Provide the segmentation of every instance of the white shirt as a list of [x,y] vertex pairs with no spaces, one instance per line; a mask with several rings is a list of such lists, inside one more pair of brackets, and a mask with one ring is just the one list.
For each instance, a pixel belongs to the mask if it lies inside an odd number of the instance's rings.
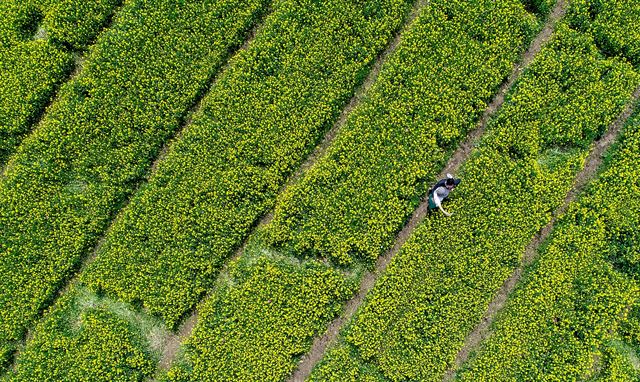
[[436,189],[433,193],[433,199],[436,206],[440,207],[443,200],[449,196],[450,190],[445,187],[441,186]]

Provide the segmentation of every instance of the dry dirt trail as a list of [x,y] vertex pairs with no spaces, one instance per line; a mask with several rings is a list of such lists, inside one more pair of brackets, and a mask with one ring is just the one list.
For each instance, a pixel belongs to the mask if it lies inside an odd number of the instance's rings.
[[[289,381],[304,381],[309,377],[314,367],[323,357],[329,345],[336,341],[340,331],[350,319],[363,302],[366,295],[375,284],[376,280],[385,270],[392,258],[398,253],[409,237],[427,214],[428,208],[428,201],[424,199],[414,212],[409,221],[397,235],[393,247],[377,260],[374,271],[366,273],[363,277],[357,294],[345,304],[342,314],[331,322],[324,334],[314,340],[311,350],[302,358],[298,367]],[[473,149],[483,135],[489,120],[502,105],[508,92],[522,72],[532,61],[550,37],[558,20],[563,17],[567,9],[567,0],[559,0],[550,14],[541,32],[537,35],[523,55],[521,60],[514,68],[486,109],[478,123],[477,128],[470,132],[464,141],[453,154],[437,178],[444,178],[447,173],[456,173],[463,162],[467,160]],[[416,5],[413,11],[418,11],[421,5]],[[413,14],[411,22],[418,14]]]
[[571,189],[564,198],[562,205],[555,210],[551,220],[532,240],[526,248],[520,265],[504,283],[490,303],[480,322],[467,337],[455,360],[454,367],[445,374],[443,381],[448,382],[454,379],[457,371],[468,359],[471,353],[478,348],[481,342],[488,338],[491,334],[490,328],[498,312],[502,310],[509,296],[513,292],[521,278],[525,269],[536,259],[540,245],[546,241],[552,230],[558,217],[562,216],[570,204],[596,175],[598,170],[602,163],[604,155],[609,147],[615,142],[626,122],[633,112],[634,106],[640,98],[640,86],[634,93],[631,100],[617,119],[611,125],[603,136],[595,142],[594,146],[585,161],[585,166],[576,176]]
[[[376,59],[369,73],[363,82],[356,89],[353,95],[342,111],[339,117],[314,150],[291,176],[280,190],[279,194],[285,192],[287,188],[296,183],[307,170],[314,166],[317,161],[322,158],[333,142],[351,112],[360,104],[371,87],[378,77],[381,68],[388,58],[396,49],[400,42],[402,33],[411,25],[423,7],[427,4],[427,0],[418,0],[413,6],[407,19],[386,48]],[[197,323],[197,309],[183,322],[176,334],[172,334],[165,343],[166,345],[158,367],[159,371],[168,370],[177,356],[180,346],[191,334]],[[273,217],[273,208],[263,216],[233,256],[227,260],[220,273],[221,275],[227,273],[227,265],[241,256],[249,239],[258,228],[269,224]],[[200,301],[206,300],[207,296]]]

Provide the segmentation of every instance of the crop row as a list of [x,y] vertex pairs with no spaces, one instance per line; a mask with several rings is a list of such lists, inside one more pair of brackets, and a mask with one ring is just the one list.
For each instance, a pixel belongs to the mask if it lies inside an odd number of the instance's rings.
[[104,382],[123,381],[141,381],[153,374],[159,354],[151,348],[157,345],[163,334],[158,328],[158,323],[140,317],[124,304],[115,302],[103,297],[99,297],[84,288],[75,285],[56,304],[56,308],[35,327],[33,338],[18,359],[15,369],[9,371],[2,380],[8,382],[59,381],[71,382],[80,381]]
[[391,245],[396,234],[419,203],[420,198],[448,157],[470,129],[474,128],[488,101],[505,78],[539,26],[534,16],[526,12],[520,1],[457,1],[430,1],[394,59],[385,66],[385,76],[380,78],[367,100],[348,122],[325,156],[296,183],[279,198],[272,223],[269,228],[269,240],[272,245],[289,250],[300,256],[318,256],[342,265],[363,261],[370,264]]
[[134,198],[110,231],[97,257],[81,278],[87,285],[130,302],[141,302],[149,312],[159,315],[172,327],[194,306],[211,286],[220,267],[246,237],[257,220],[273,206],[277,193],[287,178],[336,120],[344,106],[366,75],[375,59],[399,27],[411,4],[405,0],[370,0],[357,4],[345,0],[315,1],[282,0],[276,3],[253,41],[235,57],[203,101],[202,109],[170,150],[147,185]]
[[[484,104],[482,100],[489,97],[509,71],[537,24],[534,17],[526,13],[520,3],[508,2],[496,7],[492,1],[474,2],[470,2],[433,1],[423,9],[413,25],[403,35],[400,45],[383,66],[377,80],[361,105],[352,112],[334,141],[345,151],[346,142],[351,142],[351,162],[343,162],[355,166],[356,158],[368,158],[376,152],[380,155],[395,151],[408,152],[416,148],[414,140],[422,134],[421,142],[435,140],[433,129],[422,129],[423,125],[403,116],[404,112],[429,113],[436,102],[447,107],[450,118],[441,122],[440,129],[465,130],[473,126]],[[307,351],[314,332],[318,333],[336,311],[332,307],[349,297],[353,292],[336,294],[329,286],[321,298],[335,298],[313,309],[313,321],[290,323],[291,318],[280,313],[300,310],[306,314],[311,314],[303,302],[315,296],[300,289],[287,287],[288,278],[262,278],[250,286],[235,282],[227,289],[215,290],[198,311],[198,322],[193,337],[187,342],[185,358],[169,372],[167,379],[175,381],[194,380],[204,375],[211,380],[283,380],[291,370],[295,357]],[[247,273],[259,275],[260,269],[250,264],[252,258],[279,251],[266,248],[267,244],[262,241],[271,229],[269,224],[252,238],[240,261],[247,262]],[[391,148],[386,148],[384,141],[373,147],[366,145],[375,136],[387,137],[408,135],[406,141],[401,139]],[[377,168],[379,173],[400,178],[405,174],[400,162],[391,168]],[[265,309],[259,302],[265,299],[278,301],[278,313]],[[438,170],[435,165],[428,164],[430,157],[416,159],[423,166],[433,166],[428,175],[432,177]],[[362,195],[371,191],[364,185],[350,189],[350,194]],[[478,42],[475,31],[492,31],[483,43]],[[320,159],[316,166],[327,166],[326,162],[336,157]],[[296,332],[296,342],[281,340],[290,337]],[[395,124],[389,114],[393,111],[398,119]],[[330,193],[330,186],[326,183],[321,190]],[[404,107],[397,97],[413,105]],[[312,278],[297,281],[305,286]],[[339,231],[345,226],[327,226]],[[424,101],[425,94],[431,96],[431,102]],[[468,88],[463,98],[460,87]],[[257,334],[250,331],[251,326],[256,326]],[[251,293],[260,293],[260,301]],[[323,205],[332,214],[330,205]],[[336,152],[332,145],[328,152]],[[272,320],[271,315],[277,315],[277,320]],[[298,193],[308,190],[298,188]]]
[[607,0],[572,0],[569,14],[571,25],[575,28],[593,35],[596,43],[602,51],[609,55],[614,55],[625,57],[636,67],[640,67],[640,29],[634,27],[640,19],[640,2],[624,0],[617,1]]
[[594,181],[580,199],[571,205],[568,212],[555,227],[552,236],[495,323],[492,336],[483,343],[476,356],[466,366],[458,379],[464,381],[561,380],[565,381],[586,380],[637,381],[637,372],[624,347],[640,349],[640,333],[636,314],[640,306],[639,261],[640,229],[640,117],[639,113],[628,126],[619,146],[600,177]]
[[120,1],[116,0],[85,1],[81,0],[69,0],[54,2],[31,0],[10,0],[0,3],[0,62],[2,66],[0,73],[0,165],[3,165],[19,144],[47,103],[58,86],[69,74],[73,67],[74,51],[85,50],[101,29]]
[[[363,11],[344,2],[326,2],[322,5],[294,2],[278,2],[249,47],[234,58],[203,103],[203,109],[169,153],[140,197],[134,197],[123,218],[110,231],[95,263],[83,272],[83,280],[102,279],[131,291],[142,290],[148,293],[143,301],[152,306],[157,301],[146,297],[165,294],[166,300],[181,308],[179,314],[171,313],[175,322],[199,297],[192,283],[193,264],[201,252],[190,252],[191,245],[203,238],[200,234],[180,243],[192,229],[205,230],[218,239],[212,243],[201,243],[199,250],[210,255],[201,261],[201,267],[213,267],[210,256],[212,248],[220,251],[219,263],[241,239],[241,232],[235,233],[236,241],[230,242],[228,227],[238,224],[230,219],[246,220],[249,210],[253,220],[265,203],[250,199],[223,199],[226,192],[256,186],[240,182],[248,177],[231,177],[232,172],[256,174],[256,166],[249,147],[237,154],[245,161],[224,162],[242,144],[260,147],[270,144],[276,146],[283,140],[273,137],[277,133],[288,139],[304,138],[309,146],[330,125],[375,56],[386,44],[404,16],[408,3],[372,2]],[[78,357],[82,343],[66,343],[77,361],[55,352],[51,345],[65,340],[65,332],[60,330],[75,312],[63,314],[64,307],[57,304],[45,322],[52,322],[38,329],[23,356],[18,357],[17,377],[37,379],[39,374],[77,367],[83,369],[86,358],[94,358],[106,367],[117,368],[123,359],[93,352]],[[203,219],[202,210],[213,211],[213,220],[201,220],[197,226],[183,223],[166,227],[168,222],[181,218],[180,211],[190,219]],[[292,154],[288,154],[290,162],[280,162],[270,173],[283,179],[284,166],[293,167]],[[167,264],[153,262],[156,248],[167,248]],[[140,235],[149,231],[135,228],[138,223],[153,231],[149,234],[155,245],[140,241]],[[300,272],[293,280],[325,277],[324,273]],[[64,366],[44,361],[50,352],[64,359]],[[311,148],[294,147],[290,144],[286,149],[299,157]],[[107,335],[85,327],[81,335],[88,338]],[[196,199],[198,209],[186,210],[190,198]],[[177,246],[182,248],[183,263],[174,257]],[[235,212],[223,220],[235,203],[244,205]],[[85,368],[84,373],[92,379],[102,375]],[[300,337],[302,344],[312,337],[314,328],[311,333]],[[273,107],[276,97],[282,97],[277,110]],[[171,301],[178,293],[185,293],[181,300]],[[328,283],[321,288],[326,293],[332,293]],[[162,187],[168,180],[176,180],[171,187]],[[208,286],[203,272],[201,290]],[[341,300],[330,294],[331,305]],[[185,277],[189,277],[181,283],[171,277]],[[273,73],[275,61],[283,66]],[[155,201],[159,196],[167,200],[165,204]],[[201,199],[205,190],[212,199]],[[278,185],[270,184],[271,192],[276,192]],[[307,97],[291,98],[293,94],[303,94]],[[39,369],[32,367],[37,362],[44,364]],[[180,177],[174,175],[177,169],[183,171]],[[247,230],[251,222],[242,223]],[[263,134],[247,134],[247,130]],[[176,215],[164,216],[173,210]],[[141,221],[139,214],[150,221]],[[274,367],[271,373],[282,372]],[[221,178],[228,182],[218,184]],[[119,246],[122,251],[112,251]],[[344,28],[350,22],[351,29]]]
[[232,282],[227,282],[217,289],[214,295],[198,313],[200,323],[186,346],[187,357],[193,362],[179,364],[172,368],[164,380],[169,381],[283,381],[296,367],[296,358],[308,349],[315,334],[321,331],[329,320],[339,313],[343,303],[355,290],[355,282],[346,278],[339,272],[320,263],[310,262],[300,264],[286,257],[259,255],[244,257],[230,266],[229,272]]
[[181,124],[188,110],[227,56],[231,47],[239,45],[247,31],[267,5],[263,0],[231,0],[212,3],[139,0],[126,3],[113,26],[103,33],[89,55],[81,75],[61,88],[59,95],[36,130],[26,138],[9,163],[5,176],[0,179],[0,284],[0,364],[6,362],[14,342],[21,339],[25,330],[92,248],[119,207],[136,188],[162,145]]
[[[495,293],[519,263],[525,247],[531,239],[551,218],[551,212],[560,205],[593,142],[617,116],[640,79],[629,63],[621,59],[604,57],[596,47],[591,36],[573,30],[563,23],[557,29],[552,38],[517,82],[500,112],[488,126],[486,135],[463,167],[461,175],[463,182],[455,191],[450,207],[455,216],[447,219],[440,214],[428,216],[393,260],[347,329],[340,347],[330,352],[325,362],[316,369],[312,380],[343,380],[355,371],[369,372],[372,368],[389,380],[441,380],[443,373],[451,366],[467,334],[478,322]],[[354,353],[353,361],[343,356]]]

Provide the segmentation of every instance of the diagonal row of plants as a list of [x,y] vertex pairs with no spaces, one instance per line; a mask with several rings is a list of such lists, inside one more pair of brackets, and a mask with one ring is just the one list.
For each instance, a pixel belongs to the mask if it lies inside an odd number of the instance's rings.
[[[640,207],[640,191],[637,172],[640,159],[640,118],[638,111],[630,120],[617,147],[607,156],[602,173],[583,194],[579,200],[571,204],[568,213],[556,224],[550,240],[542,246],[539,258],[532,266],[496,321],[491,337],[484,342],[474,358],[466,364],[458,379],[479,381],[486,380],[528,379],[597,380],[636,380],[639,370],[640,334],[640,291],[638,267],[638,255]],[[590,30],[603,42],[613,41],[614,48],[624,52],[637,65],[639,56],[636,48],[640,42],[640,34],[627,29],[625,19],[640,18],[640,4],[628,2],[622,7],[607,3],[596,4],[585,1],[576,1],[574,24],[582,30]]]
[[156,1],[130,1],[123,6],[114,25],[102,34],[90,52],[81,74],[64,85],[36,130],[23,141],[0,183],[0,282],[0,364],[4,367],[28,328],[50,302],[93,247],[121,205],[137,187],[163,143],[181,126],[188,111],[228,56],[230,49],[241,44],[244,35],[267,7],[267,1],[230,1],[215,3]]
[[[486,105],[542,23],[518,1],[497,3],[491,1],[430,1],[404,35],[397,51],[390,57],[368,95],[348,118],[326,155],[320,160],[278,199],[273,220],[253,236],[241,257],[230,266],[211,295],[198,309],[198,322],[194,334],[185,344],[185,355],[163,379],[175,381],[204,380],[283,380],[294,370],[297,358],[308,350],[312,340],[340,310],[340,305],[354,293],[362,270],[386,250],[405,220],[418,203],[427,180],[431,180],[467,131],[473,128]],[[312,248],[293,238],[306,235],[335,244]],[[368,249],[354,244],[356,236],[370,232]],[[349,265],[347,274],[314,258],[331,260],[334,265]],[[390,214],[397,223],[392,226],[385,220]],[[371,214],[372,207],[379,215]]]
[[458,375],[458,380],[469,381],[533,380],[636,381],[639,372],[637,359],[640,352],[640,292],[638,260],[640,240],[640,184],[638,184],[640,163],[640,114],[636,113],[627,126],[618,146],[609,157],[602,173],[555,226],[551,237],[494,323],[493,333]]
[[88,285],[131,302],[140,301],[149,312],[160,315],[171,328],[193,307],[211,286],[219,268],[245,238],[257,220],[270,209],[281,186],[334,122],[377,56],[399,27],[410,6],[409,1],[387,0],[371,0],[358,5],[340,1],[318,3],[286,1],[276,4],[273,12],[249,49],[241,51],[204,100],[202,109],[180,139],[173,145],[151,180],[133,199],[121,219],[116,222],[93,263],[81,279]]
[[[492,121],[482,142],[462,168],[463,183],[457,190],[451,209],[457,212],[449,221],[438,215],[427,218],[392,262],[344,333],[340,344],[333,349],[312,376],[312,380],[350,380],[361,378],[376,380],[441,380],[443,373],[450,368],[467,334],[477,324],[494,294],[519,263],[525,247],[537,231],[545,226],[571,186],[574,176],[581,168],[592,143],[618,115],[640,81],[640,76],[629,62],[637,62],[637,56],[629,55],[637,40],[626,14],[636,6],[633,2],[601,1],[601,15],[579,2],[572,3],[567,20],[558,27],[551,42],[541,52],[515,86],[497,117]],[[584,25],[590,17],[595,17],[594,28]]]
[[[281,184],[333,123],[359,83],[364,79],[372,63],[402,23],[410,6],[407,1],[370,1],[357,5],[342,1],[324,2],[279,1],[272,5],[273,11],[246,50],[240,51],[217,80],[188,127],[172,146],[152,177],[131,200],[121,217],[109,230],[92,263],[40,324],[18,360],[16,369],[8,375],[8,380],[30,380],[52,375],[64,378],[69,368],[80,368],[84,374],[103,379],[137,379],[151,374],[154,355],[147,350],[152,339],[109,307],[113,302],[98,307],[82,302],[88,291],[81,283],[126,301],[142,301],[147,311],[160,315],[172,327],[186,314],[210,285],[217,268],[241,241],[254,222],[270,207]],[[132,333],[127,341],[113,329],[125,327]],[[66,349],[64,356],[55,351],[62,347]],[[108,346],[112,351],[98,351]],[[73,186],[88,187],[77,182]]]
[[44,0],[9,0],[0,4],[0,87],[0,167],[2,167],[43,112],[59,85],[66,80],[74,67],[74,56],[87,50],[89,45],[103,28],[122,1],[118,0],[84,1],[76,0],[52,1]]

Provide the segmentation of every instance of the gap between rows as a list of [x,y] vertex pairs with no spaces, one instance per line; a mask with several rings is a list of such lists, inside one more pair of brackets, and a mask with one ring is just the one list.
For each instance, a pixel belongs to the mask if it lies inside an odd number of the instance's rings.
[[[331,322],[323,335],[315,338],[311,350],[303,358],[289,381],[293,382],[304,381],[309,377],[314,367],[323,357],[329,345],[335,343],[340,332],[361,305],[370,289],[374,286],[377,279],[385,270],[392,259],[399,251],[413,232],[426,216],[428,211],[428,200],[423,199],[401,231],[397,234],[393,247],[382,256],[377,259],[374,271],[367,272],[363,277],[357,294],[351,299],[345,303],[342,314]],[[505,96],[522,72],[531,62],[551,36],[557,21],[565,15],[567,8],[567,0],[558,0],[541,31],[532,42],[505,82],[501,86],[495,96],[485,110],[475,129],[469,133],[464,141],[456,150],[450,158],[438,177],[443,178],[449,173],[455,173],[468,158],[484,133],[490,119],[505,101]]]
[[466,338],[461,349],[458,353],[453,367],[444,374],[443,381],[448,382],[453,380],[461,366],[466,362],[473,351],[477,349],[483,341],[487,339],[491,334],[490,328],[497,315],[504,307],[510,295],[515,289],[522,277],[526,268],[537,258],[539,248],[548,238],[558,218],[564,214],[568,207],[595,176],[602,163],[606,150],[615,142],[626,122],[633,112],[635,104],[640,97],[640,87],[638,87],[633,94],[632,98],[618,118],[610,126],[605,134],[594,143],[593,147],[586,160],[583,168],[574,179],[572,187],[563,200],[563,204],[552,213],[552,218],[534,237],[525,250],[521,263],[505,281],[489,304],[485,313],[479,323]]

